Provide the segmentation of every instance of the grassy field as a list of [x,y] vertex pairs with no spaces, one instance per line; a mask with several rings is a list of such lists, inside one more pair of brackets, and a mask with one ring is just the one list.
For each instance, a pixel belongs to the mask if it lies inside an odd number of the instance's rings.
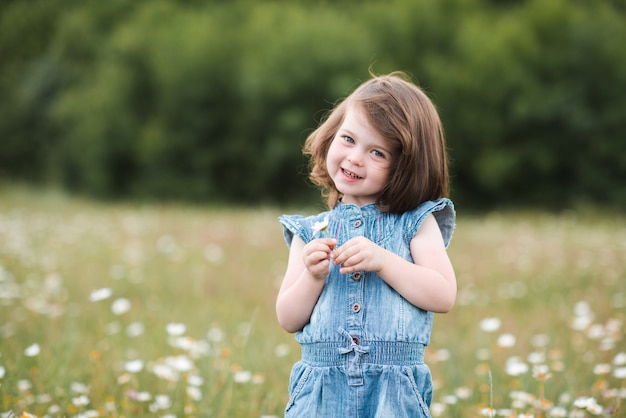
[[[245,417],[282,416],[290,367],[300,356],[292,336],[282,331],[275,320],[274,301],[288,254],[277,219],[280,209],[227,209],[162,205],[99,204],[47,192],[12,189],[0,191],[0,416],[134,417],[139,416],[184,417]],[[449,417],[626,417],[626,346],[623,329],[626,318],[626,217],[603,214],[491,214],[475,218],[461,214],[449,252],[456,269],[459,286],[457,304],[450,314],[436,316],[432,342],[426,354],[435,383],[432,416]]]

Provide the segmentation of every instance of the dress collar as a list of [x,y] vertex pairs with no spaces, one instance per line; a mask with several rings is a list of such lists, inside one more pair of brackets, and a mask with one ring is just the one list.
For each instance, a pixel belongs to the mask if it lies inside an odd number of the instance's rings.
[[336,206],[334,207],[333,212],[338,213],[342,215],[355,214],[363,216],[379,215],[381,213],[374,202],[363,206],[359,206],[355,204],[349,204],[338,202]]

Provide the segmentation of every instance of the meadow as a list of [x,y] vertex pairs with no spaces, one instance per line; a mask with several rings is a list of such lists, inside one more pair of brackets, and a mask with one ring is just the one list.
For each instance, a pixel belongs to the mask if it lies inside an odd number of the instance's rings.
[[[257,208],[243,209],[160,204],[98,203],[53,192],[10,187],[0,191],[0,417],[279,417],[287,400],[287,381],[292,363],[299,359],[298,345],[275,321],[274,302],[288,254],[277,218],[283,212],[312,212],[300,209]],[[425,357],[432,370],[435,390],[432,408],[433,417],[626,417],[626,348],[624,326],[626,319],[626,216],[601,212],[465,214],[461,211],[449,252],[457,273],[459,290],[456,307],[447,315],[436,315],[432,341]]]

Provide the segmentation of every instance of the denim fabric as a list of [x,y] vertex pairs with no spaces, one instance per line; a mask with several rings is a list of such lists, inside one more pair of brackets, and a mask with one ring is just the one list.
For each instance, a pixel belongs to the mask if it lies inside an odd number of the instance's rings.
[[[309,323],[295,337],[302,347],[302,358],[292,369],[289,387],[290,399],[286,409],[286,417],[330,417],[334,416],[365,417],[428,417],[432,394],[431,373],[423,361],[423,349],[429,343],[434,313],[422,310],[409,303],[390,287],[375,273],[363,271],[347,274],[339,274],[339,266],[331,266],[324,288],[314,309]],[[447,199],[425,202],[414,210],[399,215],[380,212],[373,203],[362,207],[339,203],[334,209],[314,216],[286,215],[279,217],[288,246],[295,234],[306,243],[323,235],[315,234],[311,226],[329,216],[328,235],[337,239],[339,247],[353,237],[364,236],[381,246],[412,262],[410,241],[428,215],[433,213],[441,230],[445,245],[449,244],[455,224],[455,214],[452,202]]]

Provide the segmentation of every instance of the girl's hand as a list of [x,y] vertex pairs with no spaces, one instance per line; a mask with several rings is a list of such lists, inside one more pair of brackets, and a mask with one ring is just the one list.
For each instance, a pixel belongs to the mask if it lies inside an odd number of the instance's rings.
[[340,272],[342,274],[352,273],[359,270],[373,272],[377,272],[382,269],[384,261],[385,250],[368,239],[364,237],[357,237],[351,239],[339,248],[335,250],[332,255],[333,261],[335,265],[341,265]]
[[329,273],[331,254],[336,245],[337,241],[332,238],[322,238],[313,240],[303,247],[303,260],[306,267],[310,274],[317,280],[324,280]]

